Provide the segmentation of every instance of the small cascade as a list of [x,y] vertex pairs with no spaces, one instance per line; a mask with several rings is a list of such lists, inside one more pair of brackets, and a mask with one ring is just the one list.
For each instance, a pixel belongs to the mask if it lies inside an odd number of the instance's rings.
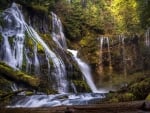
[[67,49],[66,40],[64,35],[61,21],[57,16],[55,13],[51,12],[52,16],[52,37],[55,42],[60,48]]
[[15,68],[15,60],[13,55],[12,54],[12,50],[8,40],[8,37],[2,34],[3,38],[2,42],[1,46],[2,44],[1,51],[1,55],[2,53],[1,57],[1,61],[2,60],[9,65]]
[[101,75],[103,72],[103,42],[104,38],[100,38],[100,47],[99,60],[99,68]]
[[145,45],[148,47],[150,47],[150,28],[148,28],[145,34]]
[[93,93],[94,92],[97,93],[100,92],[98,93],[102,92],[98,90],[95,85],[92,78],[91,71],[88,65],[80,59],[77,57],[77,53],[79,53],[75,50],[66,49],[68,50],[68,51],[72,53],[75,59],[78,64],[79,67],[85,78],[87,83],[91,89]]
[[71,86],[73,89],[74,93],[78,93],[76,88],[73,82],[71,82]]
[[111,73],[112,70],[112,63],[111,59],[110,46],[110,41],[108,37],[106,37],[106,42],[108,46],[107,47],[108,52],[109,64],[109,69]]
[[19,89],[15,83],[14,82],[11,86],[12,91],[14,92],[19,90]]

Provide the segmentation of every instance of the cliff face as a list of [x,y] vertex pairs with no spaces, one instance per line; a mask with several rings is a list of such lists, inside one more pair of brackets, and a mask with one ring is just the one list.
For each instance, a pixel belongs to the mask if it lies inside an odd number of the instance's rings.
[[[9,65],[18,69],[25,73],[35,76],[40,79],[39,83],[38,88],[30,87],[30,85],[25,85],[25,88],[30,89],[34,89],[38,91],[48,93],[48,94],[53,93],[58,93],[62,86],[64,88],[63,84],[67,84],[67,92],[75,92],[74,86],[77,90],[79,92],[91,91],[83,78],[82,74],[75,61],[71,54],[65,50],[61,48],[53,41],[51,36],[52,28],[52,17],[50,13],[42,9],[36,7],[32,7],[25,4],[23,6],[19,6],[22,10],[24,17],[25,23],[20,12],[16,6],[17,5],[12,5],[12,7],[6,10],[2,13],[1,22],[1,26],[0,47],[2,51],[0,53],[0,58],[1,62],[5,62]],[[8,73],[4,71],[0,73],[5,76],[5,74],[8,75],[5,79],[9,79],[8,80],[13,83],[17,83],[18,87],[24,88],[19,84],[24,84],[24,82],[18,82],[19,80],[15,78],[13,80],[8,78],[12,77],[8,69]],[[30,83],[30,77],[29,79],[25,79],[25,81]],[[9,19],[4,19],[7,14]],[[13,89],[9,86],[9,92]],[[66,83],[60,83],[62,82],[66,81]],[[5,47],[8,48],[9,49],[5,49]],[[64,76],[65,78],[61,77]],[[8,41],[8,43],[5,42]]]
[[128,83],[130,80],[135,78],[139,76],[142,76],[149,73],[150,65],[149,60],[150,62],[149,55],[150,51],[148,50],[149,46],[146,46],[145,41],[145,37],[134,35],[136,36],[120,37],[122,36],[107,37],[101,36],[98,38],[92,39],[87,45],[83,46],[80,50],[80,55],[84,60],[90,64],[93,70],[95,81],[99,87],[105,87],[114,86],[112,87],[119,86],[119,87],[124,83]]

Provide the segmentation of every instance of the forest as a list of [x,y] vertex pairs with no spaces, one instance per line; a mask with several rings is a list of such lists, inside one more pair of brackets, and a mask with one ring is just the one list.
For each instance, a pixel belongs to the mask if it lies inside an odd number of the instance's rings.
[[[130,102],[126,104],[137,101],[132,107],[139,108],[139,107],[145,110],[150,110],[150,28],[150,0],[1,0],[0,3],[0,108],[5,106],[16,107],[45,107],[69,105],[97,105],[101,108],[93,106],[96,110],[101,109],[103,110],[99,104],[107,103],[105,107],[111,103],[111,106],[122,106],[125,104],[117,104],[120,102]],[[77,107],[75,110],[87,113],[91,110],[89,106],[89,111],[85,112]],[[135,111],[132,113],[144,113],[146,112]],[[120,113],[130,113],[128,110]],[[93,113],[98,113],[97,111],[93,111]],[[63,107],[59,109],[64,109]]]

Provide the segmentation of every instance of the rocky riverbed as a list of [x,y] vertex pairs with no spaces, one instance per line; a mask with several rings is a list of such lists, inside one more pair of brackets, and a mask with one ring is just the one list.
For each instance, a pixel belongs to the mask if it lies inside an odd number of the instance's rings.
[[66,106],[50,107],[33,108],[0,108],[0,113],[65,113],[66,108],[69,107],[69,110],[73,113],[150,113],[150,106],[149,102],[143,101],[131,101],[133,102],[129,102],[113,103],[106,103],[94,105],[88,105],[72,106]]

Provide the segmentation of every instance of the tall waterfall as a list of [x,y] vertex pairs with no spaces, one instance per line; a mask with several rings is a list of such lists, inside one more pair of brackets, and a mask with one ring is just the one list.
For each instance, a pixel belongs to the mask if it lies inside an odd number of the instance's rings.
[[57,15],[52,12],[51,11],[52,17],[52,37],[56,44],[61,48],[67,49],[66,40],[64,35],[61,21],[57,16]]
[[[2,60],[14,68],[17,68],[21,70],[24,57],[25,57],[26,63],[27,68],[29,68],[31,64],[32,63],[35,67],[35,72],[39,71],[40,69],[40,65],[39,60],[37,54],[37,44],[39,44],[43,47],[47,57],[47,62],[48,61],[50,61],[48,59],[51,59],[53,63],[54,70],[53,75],[54,75],[56,80],[56,85],[55,83],[54,87],[59,93],[68,92],[68,86],[66,78],[66,70],[65,65],[62,59],[57,57],[57,55],[52,51],[49,48],[46,44],[38,34],[32,27],[27,25],[27,24],[24,20],[23,16],[17,5],[14,2],[11,7],[5,10],[2,14],[2,16],[5,26],[2,26],[0,30],[3,38],[1,39],[3,40],[1,46],[2,44],[1,51],[1,60]],[[24,46],[25,32],[31,38],[34,43],[34,48],[33,52],[34,56],[34,62],[31,62],[27,54],[28,53],[27,51],[28,49]],[[9,40],[13,40],[12,45]],[[48,63],[48,65],[50,65],[49,62]],[[64,45],[63,45],[61,46],[66,46]]]

